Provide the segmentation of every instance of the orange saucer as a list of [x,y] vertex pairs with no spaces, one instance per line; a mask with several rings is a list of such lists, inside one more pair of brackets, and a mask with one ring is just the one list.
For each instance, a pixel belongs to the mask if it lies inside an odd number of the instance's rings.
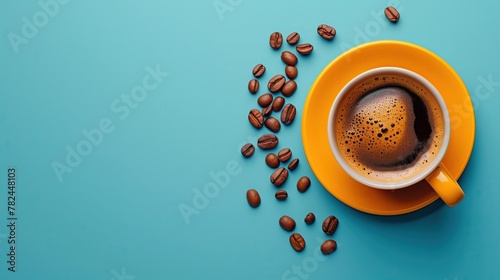
[[[302,122],[302,136],[306,157],[313,171],[320,182],[331,194],[344,203],[358,210],[368,213],[382,215],[395,215],[408,213],[423,208],[439,198],[427,182],[423,181],[409,187],[393,191],[381,190],[368,187],[357,182],[341,169],[330,150],[327,133],[327,125],[330,108],[335,98],[343,86],[353,78],[359,74],[373,68],[388,66],[400,67],[414,71],[429,80],[438,90],[442,95],[449,109],[458,104],[472,111],[467,117],[463,117],[450,110],[450,117],[452,121],[451,137],[447,153],[444,158],[443,162],[454,178],[458,179],[465,168],[472,152],[475,130],[475,119],[472,110],[473,106],[467,90],[457,73],[442,59],[435,54],[417,45],[399,41],[377,41],[358,46],[342,54],[325,67],[316,79],[310,90],[304,106]],[[454,123],[454,117],[460,117],[462,122]]]

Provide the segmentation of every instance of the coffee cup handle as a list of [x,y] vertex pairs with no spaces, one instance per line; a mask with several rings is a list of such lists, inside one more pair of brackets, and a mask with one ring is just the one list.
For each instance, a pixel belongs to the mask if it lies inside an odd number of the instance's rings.
[[427,181],[444,202],[449,206],[454,206],[462,200],[464,196],[464,192],[459,185],[456,180],[451,177],[450,173],[444,165],[441,162],[438,167],[430,174],[426,178]]

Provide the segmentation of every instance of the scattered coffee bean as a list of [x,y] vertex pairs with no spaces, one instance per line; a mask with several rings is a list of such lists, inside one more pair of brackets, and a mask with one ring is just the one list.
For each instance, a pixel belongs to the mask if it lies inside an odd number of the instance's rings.
[[319,35],[325,39],[330,40],[331,40],[335,37],[336,33],[336,30],[331,26],[324,24],[322,24],[318,26],[317,31]]
[[248,143],[241,148],[241,153],[244,157],[248,158],[248,157],[252,156],[255,150],[254,144]]
[[281,47],[282,43],[282,34],[279,32],[274,32],[270,35],[270,39],[269,42],[270,46],[274,49],[278,49]]
[[292,218],[288,216],[284,215],[279,219],[279,223],[282,228],[287,231],[292,231],[295,229],[296,225],[296,223],[293,218]]
[[288,65],[285,68],[285,72],[286,76],[290,79],[295,79],[297,77],[298,73],[297,67]]
[[277,146],[279,142],[279,141],[276,135],[272,134],[266,134],[259,137],[258,141],[257,146],[264,150],[271,149]]
[[275,194],[275,198],[278,200],[282,201],[287,199],[288,195],[286,191],[284,190],[278,190]]
[[293,32],[287,36],[286,41],[291,45],[295,45],[300,39],[300,35],[296,32]]
[[328,239],[320,246],[321,250],[324,255],[328,255],[332,253],[336,250],[337,246],[337,244],[334,240]]
[[299,163],[299,159],[297,158],[293,159],[288,165],[288,169],[291,171],[295,170],[297,167]]
[[298,61],[297,57],[293,53],[288,51],[284,51],[283,53],[282,51],[281,57],[282,61],[286,64],[290,66],[294,66],[296,65]]
[[302,55],[306,55],[310,54],[313,50],[313,46],[309,43],[303,43],[305,44],[300,44],[296,46],[296,51]]
[[290,125],[293,121],[296,115],[296,110],[295,106],[290,103],[285,105],[281,113],[281,122],[286,125]]
[[324,221],[322,225],[322,228],[325,233],[329,235],[331,235],[334,233],[338,226],[338,219],[334,216],[328,216]]
[[277,187],[279,187],[283,185],[286,181],[288,177],[288,170],[282,167],[279,168],[271,174],[270,179],[271,183]]
[[268,93],[265,93],[258,98],[257,102],[261,107],[265,107],[269,106],[272,102],[273,101],[273,97],[272,94]]
[[262,127],[264,123],[264,119],[263,116],[260,111],[256,109],[252,109],[249,113],[248,115],[248,119],[251,124],[256,128],[260,128]]
[[281,162],[285,162],[289,160],[290,159],[292,155],[292,151],[288,148],[284,148],[278,152],[278,157]]
[[262,109],[261,113],[264,117],[269,116],[272,112],[272,106],[270,105]]
[[268,117],[265,121],[265,126],[270,130],[275,133],[279,132],[281,127],[280,123],[276,118],[272,117]]
[[311,212],[307,214],[304,220],[306,224],[310,225],[310,224],[314,223],[315,219],[315,215]]
[[249,189],[246,194],[247,200],[250,206],[255,208],[259,206],[261,202],[261,199],[259,193],[254,189]]
[[259,77],[263,75],[266,69],[266,67],[262,64],[258,64],[253,68],[252,73],[255,77]]
[[391,22],[395,23],[399,20],[400,16],[400,15],[396,8],[395,8],[391,6],[387,6],[384,11],[385,15]]
[[265,161],[268,166],[272,168],[277,168],[279,166],[280,162],[278,156],[273,153],[268,153],[270,154],[266,155]]
[[306,245],[304,238],[298,233],[294,233],[290,236],[289,241],[293,249],[299,252],[303,251]]
[[287,97],[289,97],[295,92],[297,88],[297,84],[296,83],[294,80],[288,80],[283,86],[281,90],[282,94]]
[[258,91],[259,87],[259,81],[255,79],[253,79],[249,81],[248,85],[248,89],[250,92],[250,93],[254,94]]
[[269,80],[268,85],[268,89],[272,92],[274,93],[279,91],[283,86],[285,83],[286,79],[283,75],[279,74],[277,74]]
[[309,178],[307,176],[303,176],[298,180],[297,185],[297,187],[298,191],[303,193],[303,192],[307,191],[310,186],[311,182]]
[[273,111],[277,112],[281,110],[282,109],[285,102],[285,99],[283,97],[279,96],[274,99],[272,106]]

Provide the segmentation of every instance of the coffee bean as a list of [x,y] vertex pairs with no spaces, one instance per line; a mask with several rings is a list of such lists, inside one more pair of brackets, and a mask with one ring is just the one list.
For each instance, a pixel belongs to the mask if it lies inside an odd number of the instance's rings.
[[303,176],[298,180],[297,185],[297,187],[298,191],[303,193],[303,192],[307,191],[310,186],[311,182],[309,178],[307,176]]
[[285,102],[285,99],[283,97],[279,96],[274,99],[272,106],[273,111],[277,112],[281,110],[282,109]]
[[289,160],[290,159],[292,155],[292,151],[288,148],[284,148],[278,152],[278,157],[281,162],[285,162]]
[[288,65],[285,68],[285,72],[286,76],[290,79],[295,79],[297,77],[298,73],[297,67]]
[[303,251],[306,245],[304,238],[298,233],[294,233],[290,236],[289,241],[293,249],[299,252]]
[[282,61],[286,64],[290,66],[294,66],[297,64],[298,60],[296,56],[292,53],[288,51],[284,51],[283,53],[282,51],[281,57]]
[[288,165],[288,169],[291,171],[295,170],[297,167],[299,163],[299,159],[297,158],[293,159]]
[[306,55],[310,54],[313,50],[313,46],[309,43],[303,43],[305,44],[300,44],[296,46],[296,51],[302,55]]
[[248,119],[251,124],[256,128],[260,128],[262,127],[264,123],[264,119],[263,116],[260,111],[256,109],[252,109],[249,113],[248,115]]
[[279,219],[279,223],[282,228],[287,231],[292,231],[295,229],[296,225],[294,219],[288,216],[284,215]]
[[264,117],[269,116],[272,112],[272,106],[270,105],[262,109],[261,113]]
[[272,168],[277,168],[279,166],[280,162],[278,156],[273,153],[268,153],[270,154],[266,155],[265,161],[268,166]]
[[296,83],[294,80],[288,80],[283,86],[281,90],[282,94],[287,97],[289,97],[295,92],[297,88],[297,84]]
[[288,195],[286,191],[284,190],[278,190],[275,194],[275,198],[278,200],[282,201],[287,199]]
[[281,122],[286,125],[290,125],[293,121],[296,115],[296,110],[295,106],[290,103],[285,105],[281,113]]
[[274,49],[278,49],[281,47],[282,43],[282,34],[279,32],[274,32],[270,35],[270,39],[269,42],[270,46]]
[[293,32],[287,36],[286,41],[291,45],[295,45],[300,39],[300,35],[296,32]]
[[265,107],[269,106],[272,102],[273,101],[273,97],[272,94],[268,93],[265,93],[258,98],[257,102],[261,107]]
[[315,215],[311,212],[307,214],[304,220],[306,224],[310,225],[310,224],[314,223],[315,219]]
[[246,194],[247,200],[250,206],[254,208],[258,207],[260,205],[261,201],[261,199],[259,193],[254,189],[249,189]]
[[255,150],[254,144],[248,143],[241,148],[241,153],[244,157],[248,158],[248,157],[252,156]]
[[270,130],[275,133],[280,131],[281,126],[279,122],[276,118],[272,117],[268,117],[265,121],[265,126]]
[[386,17],[392,22],[395,23],[399,20],[400,16],[399,12],[394,7],[390,6],[386,8],[385,8],[384,12]]
[[249,81],[248,85],[248,89],[250,92],[250,93],[254,94],[258,91],[259,87],[259,81],[255,79],[253,79]]
[[336,33],[336,30],[331,26],[324,24],[322,24],[318,26],[317,31],[319,35],[325,39],[330,40],[331,40],[335,37]]
[[337,243],[333,240],[329,239],[324,242],[323,243],[320,248],[321,248],[321,250],[324,255],[328,255],[334,252],[337,248]]
[[271,174],[270,179],[271,183],[277,187],[279,187],[283,185],[286,181],[288,177],[288,170],[282,167],[279,168]]
[[252,73],[255,77],[259,77],[263,75],[266,69],[266,67],[262,64],[258,64],[253,68]]
[[279,142],[279,141],[276,135],[272,134],[266,134],[259,137],[257,145],[262,149],[267,150],[267,149],[271,149],[277,146]]
[[335,231],[337,229],[338,223],[339,223],[337,218],[334,216],[328,216],[324,221],[322,225],[322,228],[325,233],[329,235],[332,235]]
[[285,83],[286,79],[283,75],[279,74],[277,74],[269,80],[268,85],[268,89],[272,92],[274,93],[278,91],[282,88]]

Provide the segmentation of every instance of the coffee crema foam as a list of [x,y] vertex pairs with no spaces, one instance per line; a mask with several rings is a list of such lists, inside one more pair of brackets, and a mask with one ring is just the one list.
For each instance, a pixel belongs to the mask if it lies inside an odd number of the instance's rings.
[[434,159],[441,147],[444,135],[444,120],[437,101],[429,90],[413,79],[401,74],[384,74],[368,77],[361,81],[344,96],[335,115],[334,130],[337,145],[344,160],[355,170],[368,179],[382,182],[401,181],[411,178],[427,167]]

